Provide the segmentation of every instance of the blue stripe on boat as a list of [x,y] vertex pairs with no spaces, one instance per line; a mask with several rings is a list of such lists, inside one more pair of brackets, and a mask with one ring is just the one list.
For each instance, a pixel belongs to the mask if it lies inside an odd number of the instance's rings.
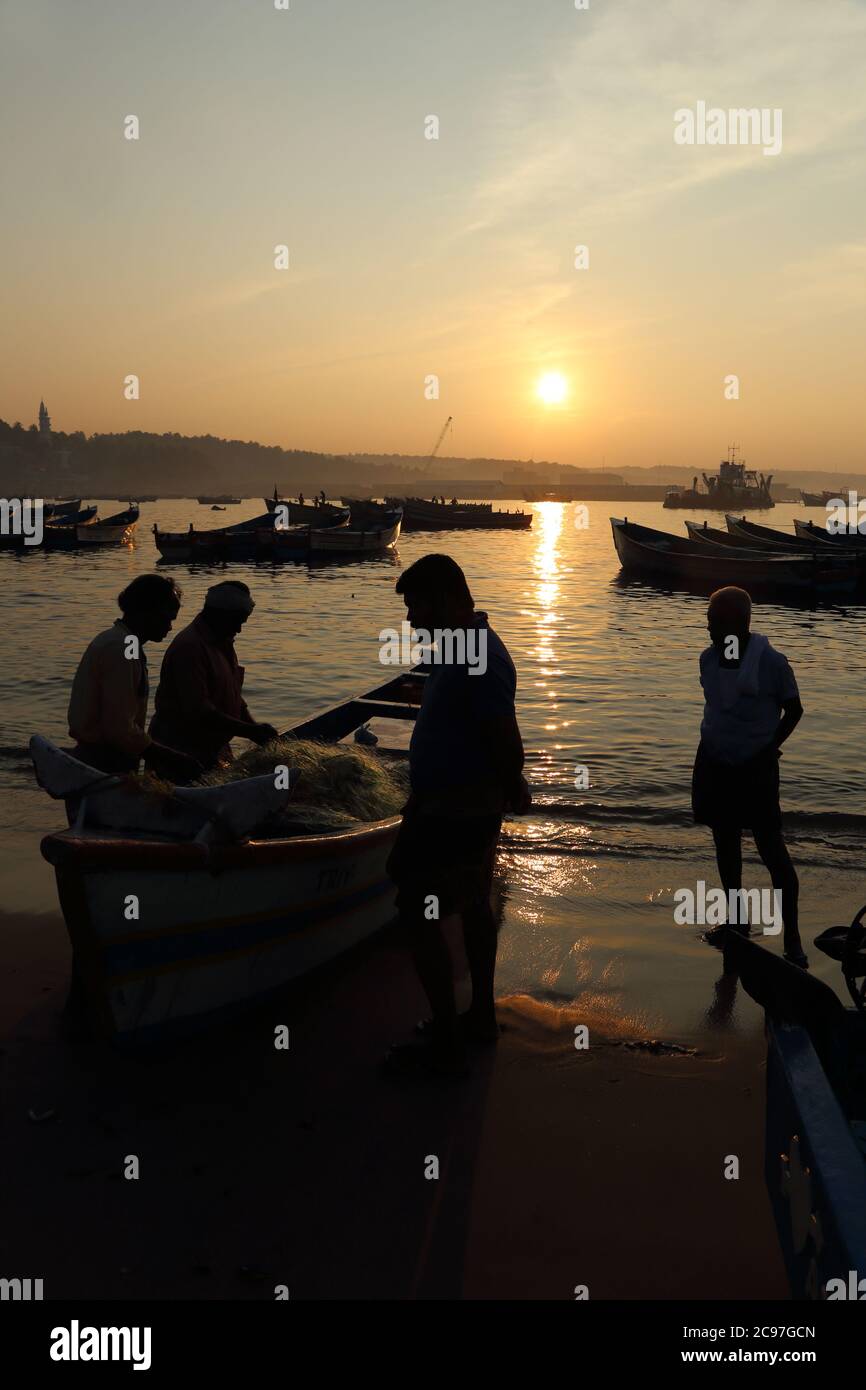
[[310,928],[371,902],[394,890],[390,880],[381,879],[353,893],[301,912],[289,910],[284,914],[261,922],[246,923],[195,931],[179,927],[176,934],[104,946],[103,961],[109,985],[118,983],[117,977],[145,973],[180,963],[202,963],[208,958],[248,950]]

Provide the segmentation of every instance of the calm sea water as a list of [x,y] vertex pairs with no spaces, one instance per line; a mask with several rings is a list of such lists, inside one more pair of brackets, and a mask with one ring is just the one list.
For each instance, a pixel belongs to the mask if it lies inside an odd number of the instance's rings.
[[[530,533],[406,534],[392,557],[322,565],[232,565],[229,571],[250,584],[258,606],[237,644],[253,715],[283,727],[381,680],[378,633],[404,616],[394,585],[401,569],[430,550],[446,550],[463,565],[475,597],[507,644],[518,668],[518,710],[536,804],[533,815],[507,824],[501,863],[506,896],[498,986],[549,1001],[590,1003],[613,1016],[637,1017],[659,1032],[695,1035],[710,1027],[756,1026],[751,1001],[719,997],[719,957],[700,940],[699,929],[673,925],[674,889],[716,879],[708,832],[690,821],[689,782],[702,708],[697,659],[706,642],[704,598],[621,580],[607,518],[620,504],[590,503],[590,526],[578,530],[573,505],[538,504]],[[149,529],[156,519],[164,529],[226,524],[261,511],[260,498],[218,514],[189,500],[143,504],[136,547],[92,553],[0,554],[0,707],[0,893],[6,909],[46,910],[56,905],[52,872],[38,854],[39,837],[64,819],[57,806],[34,786],[26,756],[27,739],[36,730],[67,744],[65,713],[71,678],[86,642],[117,615],[115,595],[134,575],[154,568],[158,558]],[[798,679],[806,714],[781,759],[788,837],[800,872],[805,945],[822,926],[847,921],[866,898],[866,805],[861,748],[864,608],[857,604],[805,607],[758,604],[753,625],[788,655]],[[181,620],[191,620],[216,569],[172,565],[185,594]],[[681,533],[683,517],[654,503],[631,504],[630,519]],[[788,529],[801,508],[777,505],[771,524]],[[766,875],[753,856],[747,862],[745,885],[766,886]],[[816,971],[835,984],[835,967],[811,952]],[[577,766],[588,768],[589,789],[575,789]],[[159,648],[150,647],[152,682],[158,674]]]

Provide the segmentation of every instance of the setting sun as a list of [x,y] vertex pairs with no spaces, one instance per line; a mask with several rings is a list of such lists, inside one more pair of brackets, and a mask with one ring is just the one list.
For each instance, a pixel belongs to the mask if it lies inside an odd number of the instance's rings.
[[536,388],[536,394],[546,404],[554,404],[561,403],[566,397],[568,393],[568,384],[564,376],[557,372],[547,372],[539,379]]

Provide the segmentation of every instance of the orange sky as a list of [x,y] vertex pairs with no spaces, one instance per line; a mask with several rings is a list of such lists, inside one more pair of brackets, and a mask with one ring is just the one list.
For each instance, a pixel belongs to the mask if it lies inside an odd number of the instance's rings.
[[[3,6],[4,186],[7,196],[0,416],[31,423],[43,395],[58,429],[206,432],[320,450],[428,453],[447,415],[455,417],[447,454],[557,459],[566,464],[714,464],[734,438],[752,467],[860,467],[866,246],[863,232],[866,9],[854,0],[763,0],[593,3],[588,11],[508,0],[414,4],[293,0],[289,12],[224,0],[154,1],[36,0]],[[673,139],[675,110],[696,105],[781,109],[784,147],[770,158],[757,146],[679,146]],[[550,370],[566,377],[566,400],[545,405],[535,385]],[[141,399],[123,399],[127,374],[140,376]],[[140,139],[124,139],[124,117],[138,115]],[[289,245],[289,270],[274,268],[274,247]],[[589,246],[589,269],[574,269],[575,246]],[[725,400],[724,379],[738,375],[740,399]],[[439,377],[439,399],[424,399],[427,376]],[[439,117],[439,139],[425,139],[427,116]]]

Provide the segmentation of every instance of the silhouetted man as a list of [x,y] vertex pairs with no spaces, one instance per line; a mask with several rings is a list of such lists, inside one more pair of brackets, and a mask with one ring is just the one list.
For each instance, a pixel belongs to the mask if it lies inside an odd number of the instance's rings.
[[[241,737],[262,745],[279,736],[272,725],[254,721],[242,696],[244,669],[238,662],[233,642],[255,606],[247,585],[239,581],[225,581],[208,588],[202,612],[175,637],[164,656],[151,729],[154,738],[180,748],[208,769],[232,761],[231,738]],[[153,769],[160,771],[157,758]]]
[[92,640],[80,661],[73,682],[68,711],[69,736],[75,740],[74,756],[102,773],[119,775],[137,771],[141,757],[159,753],[166,775],[175,781],[194,776],[201,770],[196,762],[169,746],[157,747],[146,729],[149,684],[145,646],[148,641],[161,642],[169,633],[180,608],[181,592],[173,578],[148,573],[135,578],[117,597],[122,616]]
[[705,709],[693,775],[692,799],[695,821],[711,826],[722,887],[727,891],[742,889],[742,831],[751,829],[760,858],[770,873],[772,884],[781,894],[785,958],[805,968],[808,963],[800,941],[798,921],[798,878],[783,838],[779,797],[779,750],[803,715],[797,684],[786,657],[772,647],[766,637],[750,631],[751,599],[745,590],[730,585],[711,594],[706,622],[712,644],[700,656],[700,678],[705,697]]
[[[403,573],[395,588],[405,600],[409,624],[424,640],[428,632],[436,644],[412,736],[409,755],[411,794],[387,869],[396,885],[399,917],[433,1013],[423,1043],[391,1049],[387,1061],[388,1071],[402,1075],[464,1075],[466,1041],[494,1042],[499,1032],[493,1003],[497,931],[490,900],[495,851],[504,810],[526,811],[532,799],[522,773],[524,752],[515,714],[516,672],[510,656],[483,613],[477,613],[462,569],[447,555],[425,555]],[[473,992],[471,1009],[458,1019],[451,956],[439,922],[454,911],[460,912]]]

